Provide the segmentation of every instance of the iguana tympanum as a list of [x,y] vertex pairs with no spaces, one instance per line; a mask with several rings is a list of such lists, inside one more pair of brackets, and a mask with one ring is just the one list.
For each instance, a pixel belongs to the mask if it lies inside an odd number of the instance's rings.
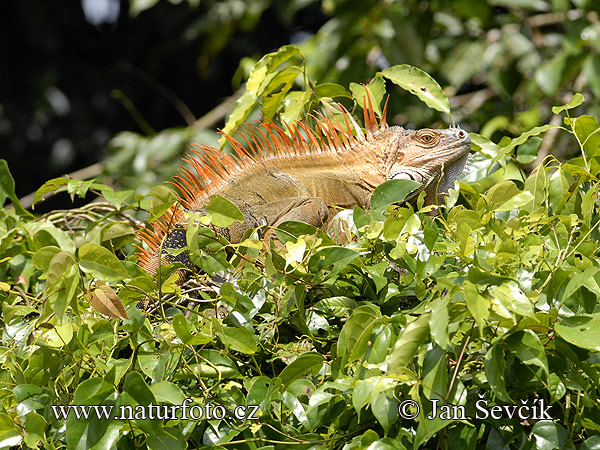
[[[390,179],[410,179],[422,183],[420,190],[425,190],[425,204],[435,204],[437,193],[447,192],[466,165],[470,149],[470,135],[459,128],[410,130],[386,124],[385,110],[379,123],[370,100],[364,111],[366,135],[350,113],[344,110],[342,122],[320,116],[312,128],[302,122],[292,126],[286,125],[288,133],[270,121],[247,127],[242,137],[248,149],[232,136],[224,135],[235,151],[233,156],[206,145],[196,145],[185,160],[194,171],[182,167],[174,182],[182,194],[179,200],[186,211],[205,213],[211,195],[218,194],[235,204],[244,215],[244,223],[235,223],[221,232],[231,242],[238,243],[247,229],[261,227],[264,231],[290,220],[304,222],[326,230],[339,208],[369,207],[371,195],[377,186]],[[147,248],[138,247],[138,264],[150,274],[156,273],[158,265],[171,263],[174,258],[162,251],[166,248],[175,249],[186,246],[186,218],[182,208],[175,205],[161,217],[138,231],[138,239],[147,243]]]

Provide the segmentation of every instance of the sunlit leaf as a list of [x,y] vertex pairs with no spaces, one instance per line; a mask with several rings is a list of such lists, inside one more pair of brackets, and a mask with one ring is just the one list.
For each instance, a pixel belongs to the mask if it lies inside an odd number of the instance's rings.
[[583,95],[579,93],[575,93],[571,98],[571,99],[567,104],[560,106],[556,106],[552,107],[552,111],[554,114],[558,114],[562,112],[563,111],[575,108],[581,105],[585,100]]
[[398,179],[392,179],[394,180],[389,180],[383,183],[376,188],[371,197],[371,207],[374,209],[382,208],[390,204],[399,203],[405,200],[408,195],[420,187],[422,184],[412,180]]
[[388,371],[391,374],[397,373],[407,366],[417,351],[420,346],[426,342],[430,332],[429,324],[430,314],[426,313],[421,315],[415,320],[409,323],[400,335],[390,356]]
[[105,248],[99,245],[91,243],[85,243],[79,250],[80,265],[83,270],[105,281],[121,281],[125,278],[129,278],[129,275],[117,257],[111,252]]
[[207,214],[210,218],[212,224],[219,227],[228,227],[236,221],[243,222],[244,216],[236,205],[222,196],[216,195],[210,196],[210,202],[206,207]]
[[593,350],[600,351],[600,322],[597,318],[590,316],[575,316],[562,319],[555,325],[556,333],[566,341],[578,347]]
[[445,94],[437,82],[429,75],[420,69],[409,65],[404,64],[402,65],[396,65],[383,70],[381,73],[383,76],[399,86],[415,95],[429,106],[450,116],[450,110],[449,101]]

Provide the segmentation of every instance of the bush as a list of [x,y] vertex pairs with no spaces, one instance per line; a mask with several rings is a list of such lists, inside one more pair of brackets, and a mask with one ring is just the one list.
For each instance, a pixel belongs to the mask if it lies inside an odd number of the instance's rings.
[[[153,199],[91,181],[53,179],[40,188],[35,199],[62,191],[83,197],[91,192],[104,198],[77,209],[34,216],[19,205],[7,164],[0,164],[0,204],[9,198],[15,207],[0,211],[0,295],[2,309],[0,446],[59,448],[199,448],[271,449],[288,447],[312,449],[497,448],[595,448],[600,446],[598,395],[600,332],[597,303],[600,295],[598,172],[600,128],[594,116],[572,116],[585,99],[576,93],[568,104],[552,110],[564,117],[564,125],[544,125],[496,143],[472,133],[475,153],[459,185],[445,198],[439,215],[383,201],[376,209],[347,211],[345,216],[357,240],[339,247],[327,235],[307,225],[289,222],[277,233],[284,246],[261,251],[262,244],[253,237],[233,246],[201,226],[190,231],[188,241],[206,273],[180,286],[175,266],[166,268],[153,278],[136,266],[132,243],[139,210],[155,216],[173,203],[172,195],[164,188],[153,189]],[[298,48],[287,46],[262,58],[250,73],[247,88],[224,129],[232,132],[259,107],[266,117],[294,121],[306,110],[337,111],[337,100],[354,101],[358,113],[367,89],[378,106],[384,96],[386,82],[409,90],[437,112],[451,114],[447,97],[429,75],[411,66],[393,66],[375,75],[368,85],[315,84],[307,77]],[[580,154],[564,163],[551,156],[529,175],[521,167],[537,158],[541,134],[552,129],[569,135]],[[101,405],[84,418],[60,409],[61,405]],[[184,412],[202,420],[165,419],[165,413]],[[297,75],[304,77],[303,90],[292,90]],[[233,221],[237,210],[228,205],[223,215]],[[383,185],[392,197],[397,186]]]

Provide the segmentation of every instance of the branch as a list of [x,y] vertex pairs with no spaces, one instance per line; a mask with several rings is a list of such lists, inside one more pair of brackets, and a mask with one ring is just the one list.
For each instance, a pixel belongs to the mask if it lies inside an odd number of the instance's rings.
[[[221,103],[194,122],[190,126],[196,129],[201,129],[212,128],[220,121],[224,119],[235,103],[245,90],[244,88],[240,88]],[[64,177],[85,180],[97,177],[103,172],[104,166],[102,162],[99,162],[67,174],[63,175]],[[27,209],[31,207],[34,199],[35,191],[19,199],[23,207]]]

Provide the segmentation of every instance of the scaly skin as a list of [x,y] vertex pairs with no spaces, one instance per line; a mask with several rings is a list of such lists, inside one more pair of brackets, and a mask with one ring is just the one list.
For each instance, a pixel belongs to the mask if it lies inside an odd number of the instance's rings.
[[[394,179],[411,179],[422,183],[422,187],[412,195],[413,200],[422,190],[426,191],[425,204],[434,204],[438,193],[447,192],[466,165],[470,149],[470,136],[460,128],[409,130],[398,127],[387,127],[384,116],[379,125],[369,101],[369,107],[365,108],[366,137],[349,112],[344,113],[345,128],[339,122],[324,118],[318,119],[315,131],[302,123],[288,129],[292,139],[273,123],[263,123],[255,127],[248,127],[243,137],[250,147],[249,152],[234,138],[226,136],[238,155],[235,159],[211,147],[200,146],[185,160],[194,168],[195,172],[182,168],[175,182],[183,194],[180,200],[185,209],[205,214],[210,195],[218,194],[235,204],[243,212],[244,220],[221,231],[230,242],[238,243],[247,229],[261,227],[265,230],[291,220],[304,222],[327,230],[332,219],[340,208],[369,207],[371,194],[384,181]],[[148,244],[148,249],[139,248],[139,265],[151,274],[155,273],[159,263],[167,264],[174,258],[160,252],[166,248],[180,248],[186,246],[185,233],[186,220],[181,209],[175,206],[150,227],[138,231],[138,237]]]

